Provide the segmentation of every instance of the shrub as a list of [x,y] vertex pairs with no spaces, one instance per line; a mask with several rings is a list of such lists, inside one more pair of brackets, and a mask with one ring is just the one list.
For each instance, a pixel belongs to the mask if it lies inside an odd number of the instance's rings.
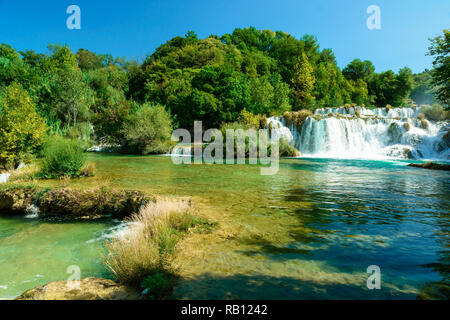
[[[171,256],[177,243],[185,232],[196,226],[200,222],[192,214],[192,207],[189,201],[160,200],[149,204],[126,220],[130,223],[126,233],[120,237],[113,239],[106,244],[109,254],[103,261],[114,275],[117,281],[128,285],[137,286],[144,284],[151,287],[155,290],[162,290],[163,281],[158,274],[168,275],[173,274],[175,268],[172,264]],[[156,291],[149,294],[158,295]],[[149,276],[154,279],[145,278]]]
[[158,105],[154,106],[145,104],[133,115],[128,118],[123,130],[123,147],[125,152],[143,154],[153,154],[164,153],[169,151],[172,126],[172,120],[169,114],[163,106]]
[[144,290],[144,294],[146,294],[149,299],[154,300],[163,298],[170,295],[170,290],[174,283],[174,275],[161,272],[156,272],[152,274],[145,277],[142,282],[141,286]]
[[45,178],[78,177],[82,175],[81,171],[86,161],[86,156],[83,149],[79,141],[56,137],[49,140],[44,146],[42,153],[43,156],[41,168],[41,176]]
[[18,166],[20,162],[29,158],[31,153],[37,150],[44,141],[44,137],[47,127],[43,118],[37,114],[35,107],[28,95],[27,91],[22,88],[19,84],[15,83],[6,88],[5,93],[0,102],[0,166],[14,168]]
[[434,104],[431,106],[426,107],[423,109],[423,113],[426,118],[430,120],[436,121],[449,120],[449,113],[445,111],[443,107],[438,104]]
[[284,139],[280,139],[279,144],[279,156],[282,157],[295,157],[299,156],[299,152],[295,148],[288,144],[288,142]]
[[244,108],[241,113],[238,119],[239,123],[243,125],[245,129],[259,129],[260,123],[259,117],[249,112]]

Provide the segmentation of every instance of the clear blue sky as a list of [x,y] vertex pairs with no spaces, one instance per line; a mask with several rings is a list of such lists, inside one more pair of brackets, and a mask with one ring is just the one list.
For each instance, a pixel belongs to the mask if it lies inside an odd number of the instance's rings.
[[[425,55],[428,45],[428,38],[440,34],[444,28],[450,28],[450,0],[276,0],[269,1],[263,0],[130,0],[126,1],[84,0],[23,1],[11,0],[0,0],[0,42],[7,43],[20,50],[31,49],[44,53],[48,43],[68,44],[74,51],[84,48],[100,53],[109,53],[113,55],[142,60],[147,53],[152,53],[157,46],[177,35],[183,35],[189,30],[194,30],[201,38],[213,34],[221,35],[232,32],[234,28],[253,26],[259,29],[283,30],[297,37],[307,33],[317,37],[321,48],[332,48],[337,58],[339,66],[343,67],[354,58],[369,59],[374,63],[378,72],[390,69],[395,71],[404,66],[409,66],[415,73],[431,67],[431,58]],[[68,30],[66,26],[66,8],[74,3],[81,8],[82,30]],[[370,30],[366,27],[367,7],[374,4],[381,8],[381,30]]]

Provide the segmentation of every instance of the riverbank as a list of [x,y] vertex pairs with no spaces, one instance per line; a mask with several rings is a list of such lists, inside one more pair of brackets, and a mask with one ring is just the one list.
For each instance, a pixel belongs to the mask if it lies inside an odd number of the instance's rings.
[[110,300],[121,299],[163,299],[169,296],[178,279],[178,265],[172,264],[177,245],[186,235],[211,232],[215,225],[206,219],[194,215],[194,208],[191,199],[156,198],[144,192],[123,190],[113,190],[104,188],[83,190],[64,187],[50,189],[39,187],[33,184],[21,185],[8,183],[0,188],[0,211],[10,216],[25,215],[44,220],[55,216],[59,224],[63,221],[114,219],[125,219],[123,229],[105,241],[107,252],[101,259],[103,263],[117,282],[101,278],[90,278],[81,280],[81,289],[73,290],[67,289],[67,281],[51,282],[23,293],[18,299],[45,300],[73,299],[77,300],[104,299]]
[[138,211],[140,207],[150,202],[155,200],[155,198],[137,191],[121,190],[115,190],[104,188],[82,190],[62,187],[50,189],[41,187],[35,184],[5,184],[0,187],[0,212],[6,212],[9,214],[20,214],[25,215],[31,212],[39,213],[41,217],[55,216],[59,218],[68,219],[95,219],[107,216],[121,219]]

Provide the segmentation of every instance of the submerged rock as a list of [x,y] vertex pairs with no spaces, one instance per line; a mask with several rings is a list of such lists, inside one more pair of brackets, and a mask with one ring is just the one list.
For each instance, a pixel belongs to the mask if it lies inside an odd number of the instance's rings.
[[15,300],[138,300],[140,295],[138,291],[110,280],[101,278],[87,278],[79,280],[79,287],[74,285],[74,282],[61,281],[57,282],[52,282],[42,286],[27,291],[17,298]]

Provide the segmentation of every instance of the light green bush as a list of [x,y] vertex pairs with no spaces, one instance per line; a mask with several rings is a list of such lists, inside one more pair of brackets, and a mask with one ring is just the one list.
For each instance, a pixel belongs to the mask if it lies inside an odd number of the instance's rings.
[[45,143],[42,153],[43,157],[41,167],[41,176],[48,179],[66,177],[78,177],[82,175],[82,169],[86,161],[86,157],[83,148],[78,140],[72,140],[59,137],[54,137]]

